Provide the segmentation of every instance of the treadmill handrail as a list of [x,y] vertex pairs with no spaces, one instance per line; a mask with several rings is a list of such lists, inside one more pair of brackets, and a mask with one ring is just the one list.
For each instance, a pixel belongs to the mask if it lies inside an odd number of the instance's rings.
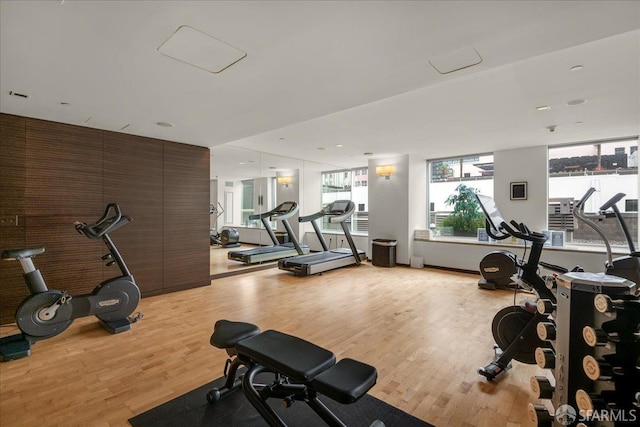
[[355,210],[355,204],[351,201],[349,201],[348,208],[343,214],[336,215],[331,213],[328,214],[330,223],[338,223],[343,222],[350,218],[353,214]]
[[311,215],[305,216],[300,216],[298,220],[300,222],[309,222],[321,218],[325,216],[325,212],[324,211],[320,211]]

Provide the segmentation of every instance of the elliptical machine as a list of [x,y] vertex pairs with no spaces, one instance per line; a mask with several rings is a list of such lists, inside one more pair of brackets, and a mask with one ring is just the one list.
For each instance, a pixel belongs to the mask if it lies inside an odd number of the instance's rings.
[[[603,241],[605,245],[607,253],[607,260],[605,263],[605,274],[612,275],[625,278],[637,284],[640,284],[640,252],[636,251],[634,243],[626,223],[616,204],[627,194],[621,193],[616,194],[599,208],[599,213],[595,215],[588,215],[584,213],[584,206],[589,197],[596,191],[592,186],[579,202],[575,206],[573,212],[574,217],[595,231]],[[600,227],[596,224],[595,220],[602,221],[606,218],[612,218],[616,218],[625,236],[629,250],[629,255],[613,258],[610,244],[606,236]]]
[[76,318],[95,315],[104,329],[113,334],[129,330],[131,324],[142,318],[142,313],[129,317],[135,310],[140,299],[140,292],[120,253],[108,234],[131,221],[130,217],[122,215],[119,206],[114,203],[109,203],[102,217],[92,224],[78,222],[74,224],[77,231],[90,239],[102,239],[109,252],[101,258],[107,262],[107,266],[117,264],[121,271],[121,275],[103,282],[96,287],[91,294],[72,296],[65,291],[48,289],[44,279],[33,263],[32,258],[45,252],[45,248],[25,249],[11,249],[2,251],[1,259],[19,261],[24,272],[24,279],[30,293],[19,306],[16,312],[16,323],[22,333],[0,339],[0,353],[3,362],[29,356],[32,343],[56,336],[68,328]]
[[[536,363],[535,352],[538,347],[546,348],[552,345],[547,341],[543,341],[538,337],[537,330],[538,323],[546,321],[549,315],[539,313],[536,303],[527,302],[523,304],[511,306],[501,309],[494,317],[492,323],[492,333],[496,343],[494,347],[495,359],[487,365],[478,369],[478,373],[492,381],[512,367],[512,359],[528,364]],[[518,276],[512,279],[516,287],[534,292],[539,299],[548,300],[555,303],[556,297],[553,288],[547,287],[545,280],[538,275],[538,271],[542,249],[547,238],[544,234],[530,231],[525,224],[512,221],[508,223],[504,220],[492,198],[481,194],[475,195],[486,217],[486,229],[489,236],[497,240],[503,240],[512,236],[533,244],[528,259],[515,263],[519,272]],[[565,268],[545,263],[545,268],[564,273],[568,271]]]
[[210,245],[220,246],[223,248],[231,248],[240,246],[239,239],[239,232],[234,228],[224,229],[220,232],[217,231],[218,218],[224,213],[224,209],[218,201],[218,208],[212,204],[210,206],[210,214],[216,214],[216,217],[214,227],[210,229]]

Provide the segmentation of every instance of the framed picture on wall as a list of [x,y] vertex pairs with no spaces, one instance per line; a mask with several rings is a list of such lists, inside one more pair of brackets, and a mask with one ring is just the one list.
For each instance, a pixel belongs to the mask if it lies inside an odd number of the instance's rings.
[[510,182],[510,200],[527,200],[527,182]]

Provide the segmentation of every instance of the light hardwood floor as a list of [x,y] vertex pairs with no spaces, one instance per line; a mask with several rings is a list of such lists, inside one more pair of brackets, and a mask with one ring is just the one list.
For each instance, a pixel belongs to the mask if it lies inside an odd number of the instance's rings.
[[[256,323],[263,329],[275,329],[301,337],[333,351],[338,358],[349,357],[371,364],[378,369],[378,382],[370,392],[374,396],[436,426],[528,426],[526,407],[534,398],[529,388],[529,376],[543,373],[538,367],[517,363],[500,383],[488,383],[475,372],[492,358],[491,319],[497,310],[513,302],[513,293],[505,291],[480,291],[475,284],[479,276],[431,269],[414,269],[406,267],[382,268],[366,263],[359,267],[344,268],[313,277],[299,278],[275,268],[212,281],[211,286],[143,299],[138,307],[145,317],[129,331],[118,335],[110,335],[100,329],[94,318],[79,319],[62,335],[34,344],[31,357],[0,364],[0,426],[87,426],[128,425],[128,419],[221,376],[226,353],[210,346],[209,339],[215,321],[222,318]],[[13,328],[2,327],[0,335],[8,335]]]

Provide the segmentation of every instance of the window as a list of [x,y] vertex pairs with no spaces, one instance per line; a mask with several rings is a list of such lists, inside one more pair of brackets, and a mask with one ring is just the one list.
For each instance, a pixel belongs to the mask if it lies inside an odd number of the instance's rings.
[[[358,208],[351,218],[347,223],[350,227],[350,231],[354,233],[368,233],[368,213],[367,209],[368,201],[367,175],[362,172],[368,170],[365,168],[354,168],[356,169],[325,172],[322,175],[322,207],[334,201],[344,199],[353,201]],[[325,217],[320,227],[325,231],[342,231],[340,224],[333,223],[329,223]]]
[[[429,228],[435,231],[435,235],[446,236],[464,236],[477,238],[477,228],[484,228],[484,216],[478,207],[473,211],[465,210],[463,201],[469,200],[473,205],[477,205],[473,196],[476,192],[493,197],[493,182],[494,158],[493,153],[428,161],[429,181],[428,220]],[[463,200],[459,203],[452,203],[452,196]]]
[[[625,193],[624,197],[616,204],[636,246],[637,245],[638,227],[637,201],[638,197],[638,165],[637,152],[638,142],[637,138],[609,141],[599,141],[582,144],[549,148],[549,211],[548,226],[549,230],[565,231],[565,242],[575,245],[588,245],[603,246],[603,243],[595,231],[574,219],[571,210],[575,201],[579,200],[592,186],[597,191],[585,202],[585,211],[586,215],[598,213],[599,207],[619,193]],[[597,222],[612,246],[628,247],[627,241],[616,217],[612,217]]]
[[242,205],[241,207],[242,225],[249,225],[249,216],[254,213],[254,180],[242,180]]

